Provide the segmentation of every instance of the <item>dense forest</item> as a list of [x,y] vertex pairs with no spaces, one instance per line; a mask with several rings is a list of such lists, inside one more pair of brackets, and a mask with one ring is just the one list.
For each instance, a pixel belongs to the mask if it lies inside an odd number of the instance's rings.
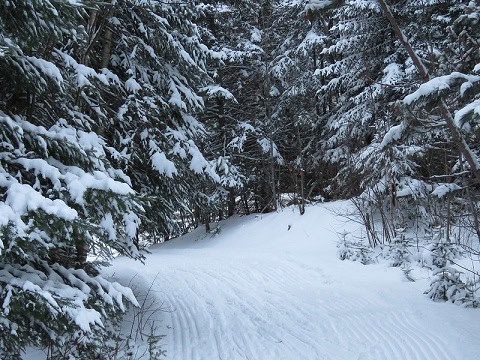
[[[426,240],[438,259],[437,281],[429,294],[433,298],[475,306],[479,278],[466,283],[449,264],[458,251],[478,259],[480,235],[480,7],[476,0],[164,0],[1,0],[0,9],[0,359],[16,359],[27,346],[49,348],[54,359],[67,342],[77,358],[102,358],[94,349],[114,336],[105,323],[116,321],[126,306],[139,305],[130,289],[101,276],[99,269],[119,254],[142,261],[147,246],[170,240],[202,225],[214,232],[212,224],[233,215],[271,212],[286,204],[284,194],[291,194],[289,203],[304,213],[310,203],[351,198],[371,249],[397,243],[396,261],[401,265],[405,247]],[[344,257],[357,256],[355,240],[344,239]]]

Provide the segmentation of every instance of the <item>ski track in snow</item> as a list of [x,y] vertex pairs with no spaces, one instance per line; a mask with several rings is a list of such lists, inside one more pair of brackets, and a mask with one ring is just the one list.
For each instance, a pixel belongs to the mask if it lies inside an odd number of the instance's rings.
[[157,277],[154,287],[155,295],[168,311],[161,314],[161,323],[164,335],[163,344],[168,360],[278,360],[315,359],[346,360],[477,360],[480,349],[476,334],[480,332],[480,311],[432,302],[421,293],[427,287],[427,280],[412,283],[402,280],[402,271],[381,265],[365,265],[339,261],[336,256],[336,236],[333,229],[355,231],[357,226],[343,223],[327,209],[345,206],[345,202],[308,208],[303,218],[289,208],[280,213],[231,219],[225,222],[219,235],[208,236],[199,231],[153,248],[144,265],[125,259],[117,259],[113,267],[107,270],[126,279],[136,272],[147,284]]

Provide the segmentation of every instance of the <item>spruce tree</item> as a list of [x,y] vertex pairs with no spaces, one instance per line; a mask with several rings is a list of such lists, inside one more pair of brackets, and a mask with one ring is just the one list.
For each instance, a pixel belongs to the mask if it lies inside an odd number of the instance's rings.
[[134,243],[141,211],[127,177],[120,169],[114,167],[109,159],[114,150],[93,130],[101,117],[97,115],[100,87],[111,85],[114,79],[74,60],[71,54],[85,46],[86,33],[81,25],[87,10],[80,4],[67,1],[48,2],[33,0],[16,0],[2,3],[0,10],[0,133],[2,146],[0,184],[2,189],[0,229],[2,236],[0,244],[0,301],[3,305],[0,311],[0,358],[16,358],[26,345],[61,347],[69,337],[73,342],[80,341],[86,347],[104,333],[104,323],[112,313],[125,310],[125,301],[138,305],[130,290],[99,276],[96,263],[88,260],[86,254],[97,255],[99,259],[108,259],[115,253],[137,258],[142,257]]
[[269,211],[275,207],[276,198],[273,194],[277,185],[277,166],[284,161],[272,136],[274,131],[271,116],[272,101],[269,86],[271,73],[268,69],[271,65],[266,57],[273,44],[268,38],[271,34],[271,9],[269,1],[259,3],[255,1],[223,1],[210,3],[204,8],[206,26],[209,31],[209,40],[213,49],[222,54],[222,63],[211,64],[211,69],[215,74],[217,83],[228,89],[229,93],[208,89],[208,100],[206,104],[205,122],[211,125],[213,133],[210,150],[223,156],[224,164],[229,164],[230,176],[222,176],[227,182],[223,181],[229,197],[230,210],[236,193],[241,196],[244,210],[248,213],[252,204],[255,211]]
[[201,27],[197,26],[199,13],[197,7],[190,1],[179,4],[166,2],[123,0],[110,4],[99,2],[95,13],[90,13],[91,32],[99,36],[92,36],[89,58],[90,65],[111,76],[117,84],[101,93],[103,102],[100,106],[108,120],[101,130],[108,144],[119,152],[112,154],[112,160],[130,177],[133,188],[143,197],[145,213],[142,218],[141,234],[140,239],[148,242],[160,242],[183,233],[194,223],[194,209],[208,206],[206,184],[220,182],[215,155],[206,158],[201,145],[208,132],[207,128],[200,122],[199,115],[204,109],[204,101],[200,91],[212,83],[206,67],[208,60],[220,56],[203,45],[201,37]]

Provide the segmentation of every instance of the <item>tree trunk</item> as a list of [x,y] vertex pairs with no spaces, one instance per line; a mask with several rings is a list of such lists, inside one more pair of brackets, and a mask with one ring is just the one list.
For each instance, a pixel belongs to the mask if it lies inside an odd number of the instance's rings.
[[270,139],[270,173],[271,177],[270,181],[272,200],[271,199],[272,206],[272,210],[275,211],[277,210],[277,198],[275,173],[275,169],[274,144],[272,139]]
[[246,194],[243,194],[242,197],[244,205],[245,210],[245,214],[248,215],[250,215],[250,211],[248,202],[248,198]]
[[207,212],[206,211],[204,218],[205,227],[206,233],[209,233],[211,231],[210,220],[210,214]]
[[84,269],[87,262],[88,248],[88,246],[85,240],[79,237],[78,231],[74,231],[75,241],[76,258],[75,261],[75,268]]
[[112,40],[113,34],[111,30],[107,28],[105,31],[103,48],[101,66],[103,68],[107,68],[109,64],[111,53],[112,44]]
[[300,130],[299,126],[296,126],[298,153],[298,155],[300,159],[299,165],[300,179],[300,185],[299,198],[300,196],[299,207],[300,215],[304,215],[305,211],[304,182],[305,174],[302,151],[302,142]]
[[229,189],[228,200],[228,206],[227,213],[227,217],[230,217],[234,215],[235,211],[235,193],[234,189]]

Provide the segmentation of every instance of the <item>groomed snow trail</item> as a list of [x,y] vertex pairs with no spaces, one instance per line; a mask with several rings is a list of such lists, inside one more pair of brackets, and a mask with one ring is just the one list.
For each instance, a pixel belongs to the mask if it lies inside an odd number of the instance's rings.
[[341,359],[384,360],[476,360],[480,358],[480,310],[465,309],[454,305],[432,302],[422,294],[428,282],[425,278],[413,283],[406,281],[401,271],[381,264],[367,266],[338,259],[336,253],[337,231],[361,231],[356,224],[348,223],[330,211],[340,211],[347,203],[332,203],[307,208],[306,214],[301,216],[291,207],[280,212],[258,216],[237,217],[221,224],[221,232],[216,235],[206,235],[200,230],[183,237],[152,248],[144,265],[122,258],[116,260],[106,271],[125,281],[134,278],[132,284],[153,284],[154,296],[167,312],[162,313],[160,333],[167,335],[162,342],[169,360],[226,360],[243,359],[254,360]]

